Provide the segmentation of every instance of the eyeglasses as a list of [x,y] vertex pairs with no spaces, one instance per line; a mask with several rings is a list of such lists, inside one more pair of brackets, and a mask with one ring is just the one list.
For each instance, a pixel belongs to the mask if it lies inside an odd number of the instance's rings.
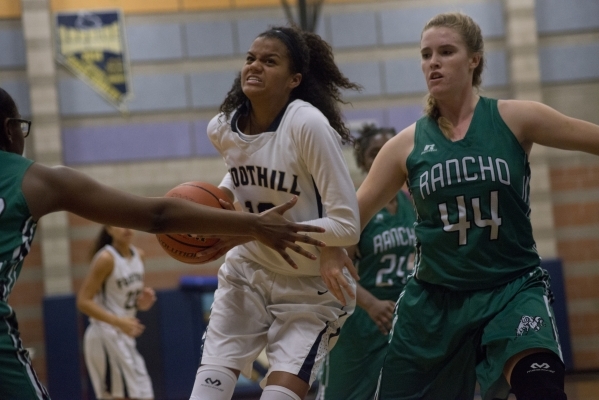
[[15,121],[19,122],[21,131],[22,131],[23,135],[24,138],[28,137],[29,134],[31,130],[31,126],[32,122],[29,120],[22,119],[16,118],[7,118],[8,121]]

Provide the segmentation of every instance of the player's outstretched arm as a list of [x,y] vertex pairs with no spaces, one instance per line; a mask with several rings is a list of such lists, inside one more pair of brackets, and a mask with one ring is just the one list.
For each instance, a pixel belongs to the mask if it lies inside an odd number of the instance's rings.
[[293,199],[260,215],[234,212],[197,204],[186,200],[165,197],[147,198],[127,193],[102,184],[82,173],[67,167],[48,167],[35,163],[27,171],[23,180],[22,188],[32,216],[36,220],[46,214],[56,211],[68,211],[98,223],[129,228],[154,233],[185,233],[207,235],[238,235],[242,232],[253,237],[279,252],[291,265],[295,265],[285,251],[288,247],[302,255],[312,258],[310,254],[294,242],[301,242],[321,246],[323,243],[299,232],[323,232],[322,228],[303,224],[296,224],[285,219],[282,214],[294,205],[297,200]]
[[576,150],[599,155],[599,125],[567,116],[548,106],[539,102],[518,100],[500,100],[497,105],[501,116],[523,146],[526,151],[530,151],[530,146],[535,143],[550,147],[566,150]]

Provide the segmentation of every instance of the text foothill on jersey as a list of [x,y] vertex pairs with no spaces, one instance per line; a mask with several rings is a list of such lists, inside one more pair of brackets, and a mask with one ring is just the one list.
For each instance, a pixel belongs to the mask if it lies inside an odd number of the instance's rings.
[[265,167],[248,165],[244,166],[233,167],[228,170],[236,187],[250,185],[263,187],[278,191],[290,193],[299,196],[301,193],[298,186],[298,176],[293,174],[291,178],[286,177],[286,173],[283,171],[271,170]]

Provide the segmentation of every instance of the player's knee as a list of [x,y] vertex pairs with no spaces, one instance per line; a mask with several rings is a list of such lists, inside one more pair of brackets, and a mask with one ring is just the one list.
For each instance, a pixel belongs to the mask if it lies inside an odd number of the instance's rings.
[[275,385],[269,385],[265,387],[259,400],[302,400],[297,394],[290,390],[284,387]]
[[512,391],[516,396],[518,400],[566,400],[567,397],[564,391],[564,385],[565,369],[563,363],[556,354],[548,352],[539,352],[524,357],[514,366],[511,376],[511,383]]
[[231,370],[225,367],[209,365],[202,365],[198,370],[190,399],[191,400],[230,400],[234,391],[237,379],[236,374]]

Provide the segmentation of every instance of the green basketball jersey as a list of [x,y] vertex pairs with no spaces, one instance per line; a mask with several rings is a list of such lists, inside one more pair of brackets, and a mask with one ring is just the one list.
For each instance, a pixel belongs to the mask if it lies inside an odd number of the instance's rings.
[[9,295],[20,273],[24,258],[29,252],[35,231],[36,225],[32,218],[21,189],[22,180],[26,171],[33,162],[18,155],[4,151],[0,151],[0,207],[0,317],[5,317],[12,311],[6,303]]
[[408,183],[417,211],[415,277],[427,282],[458,290],[473,290],[494,287],[510,281],[524,274],[541,263],[535,247],[530,220],[529,194],[530,168],[527,156],[514,135],[499,115],[496,99],[479,97],[469,129],[463,139],[453,142],[445,138],[435,122],[427,116],[417,120],[413,151],[407,157]]
[[379,299],[396,301],[405,283],[408,272],[408,261],[410,256],[414,251],[416,240],[414,229],[415,215],[412,203],[406,194],[400,191],[397,195],[397,211],[395,215],[390,214],[386,208],[382,209],[371,219],[362,232],[358,246],[357,266],[361,285]]
[[[396,195],[397,203],[397,212],[391,215],[385,207],[379,211],[366,226],[362,232],[358,246],[357,266],[361,285],[379,299],[397,301],[405,285],[408,272],[408,261],[413,253],[416,241],[414,230],[415,214],[411,200],[405,192],[401,191]],[[329,354],[322,375],[320,393],[323,400],[359,400],[372,399],[377,386],[378,377],[385,357],[389,337],[383,335],[365,310],[357,307],[353,314],[344,324],[338,341]]]

